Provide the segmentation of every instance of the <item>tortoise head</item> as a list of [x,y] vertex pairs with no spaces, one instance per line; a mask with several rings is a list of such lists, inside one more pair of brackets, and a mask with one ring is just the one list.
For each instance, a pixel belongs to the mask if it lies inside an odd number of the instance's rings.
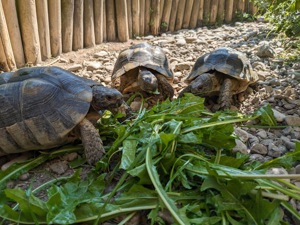
[[139,68],[138,80],[138,84],[143,91],[150,93],[157,94],[158,92],[158,80],[156,76],[150,71],[146,69],[141,68],[140,70]]
[[215,78],[213,74],[207,73],[205,73],[198,76],[191,82],[190,87],[191,93],[195,94],[193,95],[204,96],[215,91],[216,88],[215,85],[216,82],[214,80]]
[[93,98],[91,104],[94,109],[94,110],[98,111],[103,110],[111,110],[119,107],[124,103],[123,96],[119,91],[113,88],[110,88],[102,86],[97,86],[97,85],[92,87]]

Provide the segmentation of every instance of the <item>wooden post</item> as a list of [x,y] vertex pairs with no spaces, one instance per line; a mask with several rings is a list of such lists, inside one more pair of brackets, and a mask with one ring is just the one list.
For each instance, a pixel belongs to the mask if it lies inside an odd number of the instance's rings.
[[233,8],[232,12],[233,10],[232,19],[235,19],[237,15],[236,11],[237,13],[237,5],[239,0],[234,0],[233,3]]
[[192,9],[191,16],[190,20],[189,27],[192,28],[192,29],[197,27],[197,21],[198,15],[200,4],[200,0],[194,0],[193,6]]
[[218,8],[218,4],[219,0],[211,0],[211,4],[210,17],[209,21],[210,25],[212,25],[216,24],[217,16]]
[[193,5],[194,0],[186,0],[185,10],[184,14],[182,27],[185,29],[189,28],[190,20],[192,15],[192,11]]
[[150,23],[151,7],[151,0],[146,0],[145,3],[145,32],[144,30],[145,35],[149,34],[150,32]]
[[116,12],[117,28],[118,38],[120,42],[124,42],[128,41],[129,38],[128,29],[127,13],[126,0],[116,0]]
[[198,13],[197,26],[199,27],[203,25],[203,16],[204,12],[203,14],[204,8],[204,0],[200,0],[199,10]]
[[126,0],[127,7],[127,11],[128,25],[129,38],[132,38],[133,37],[132,33],[133,35],[132,28],[132,12],[131,7],[132,9],[131,4],[131,0]]
[[40,45],[39,40],[38,30],[37,17],[35,4],[35,0],[18,0],[17,2],[19,17],[20,24],[23,42],[24,51],[25,55],[26,63],[30,64],[35,65],[41,61]]
[[103,41],[103,6],[104,0],[94,0],[94,25],[95,39],[95,43],[98,44],[102,43]]
[[107,41],[116,41],[116,32],[115,15],[115,5],[114,0],[107,0],[106,3],[106,29]]
[[38,26],[39,38],[40,44],[41,56],[42,60],[45,60],[51,57],[50,35],[49,26],[49,20],[48,9],[47,0],[39,0],[35,1],[36,5],[36,9]]
[[172,33],[175,29],[176,19],[177,11],[179,3],[179,0],[173,0],[172,3],[171,12],[169,25],[169,29]]
[[7,63],[6,56],[4,51],[4,47],[2,43],[2,41],[0,41],[0,71],[10,71],[10,69]]
[[171,13],[172,4],[172,0],[165,0],[162,16],[161,23],[161,27],[160,27],[162,32],[166,32],[168,30],[169,26],[170,17]]
[[249,2],[249,12],[251,15],[255,15],[257,12],[257,8],[253,2]]
[[[49,22],[50,39],[51,47],[51,53],[53,57],[55,57],[61,54],[62,50],[61,35],[61,1],[59,0],[48,0],[48,4]],[[24,0],[19,0],[20,2]]]
[[132,9],[131,7],[132,13],[132,29],[133,37],[139,36],[140,19],[140,9],[139,0],[131,0],[132,6],[131,4]]
[[217,17],[217,23],[219,24],[223,24],[225,13],[224,8],[225,10],[225,0],[219,0],[218,10]]
[[84,47],[88,47],[87,48],[95,46],[95,39],[94,27],[94,23],[93,4],[93,0],[84,0]]
[[146,0],[140,0],[140,25],[139,32],[141,36],[144,36],[145,34],[145,1],[148,1]]
[[211,0],[204,0],[203,11],[203,23],[204,25],[208,25],[209,23],[210,18],[211,10],[210,6]]
[[12,50],[16,65],[19,68],[24,66],[25,64],[24,50],[23,49],[22,41],[19,24],[17,14],[16,8],[15,1],[7,0],[2,0],[3,11],[0,9],[1,11],[0,15],[4,15],[2,13],[4,12],[9,35],[11,43]]
[[184,14],[185,10],[185,8],[186,0],[180,0],[178,4],[177,13],[176,17],[175,30],[179,30],[182,29],[183,19]]
[[239,13],[244,13],[245,7],[245,0],[239,0],[237,6],[237,11],[241,12]]
[[74,0],[61,0],[61,10],[62,36],[62,52],[68,52],[72,51],[73,30],[73,22],[74,4]]
[[106,42],[107,40],[107,31],[106,28],[107,30],[107,25],[106,14],[107,16],[106,7],[106,0],[104,0],[103,5],[103,42]]
[[225,21],[226,23],[230,23],[232,19],[233,10],[233,6],[234,0],[226,0],[225,11]]
[[160,7],[159,14],[159,24],[161,24],[163,11],[164,5],[165,4],[165,0],[160,0],[160,5],[159,9]]
[[74,9],[73,28],[73,47],[72,47],[75,51],[83,48],[83,8],[83,0],[75,0],[74,3]]
[[153,9],[153,10],[150,16],[150,26],[151,32],[153,35],[157,35],[159,32],[159,28],[160,22],[159,18],[160,6],[160,0],[152,0],[151,8]]

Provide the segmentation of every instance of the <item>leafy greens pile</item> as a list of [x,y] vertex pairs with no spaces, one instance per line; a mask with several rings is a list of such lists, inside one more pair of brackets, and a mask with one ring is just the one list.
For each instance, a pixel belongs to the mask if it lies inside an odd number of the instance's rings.
[[[51,181],[34,190],[10,189],[4,187],[9,180],[49,159],[71,151],[78,151],[81,147],[65,148],[49,154],[43,154],[31,161],[13,166],[6,171],[0,173],[0,186],[3,190],[0,194],[0,217],[4,220],[25,224],[71,224],[89,221],[94,224],[121,217],[119,224],[124,224],[137,214],[148,218],[149,224],[232,224],[236,225],[253,224],[285,224],[283,210],[300,220],[300,215],[289,203],[290,197],[300,201],[300,189],[285,179],[300,179],[299,175],[271,175],[265,173],[269,168],[280,166],[289,169],[295,161],[300,160],[300,143],[296,144],[295,150],[279,158],[263,163],[249,161],[249,155],[231,152],[235,145],[234,124],[254,119],[259,120],[261,125],[275,126],[276,122],[269,106],[262,107],[250,116],[232,112],[208,113],[204,108],[203,99],[189,94],[182,98],[158,104],[149,110],[140,110],[135,119],[120,124],[108,111],[100,121],[99,129],[104,142],[112,145],[106,145],[107,153],[85,180],[80,177],[81,169],[77,170],[73,176]],[[37,192],[48,186],[46,201],[35,196]]]

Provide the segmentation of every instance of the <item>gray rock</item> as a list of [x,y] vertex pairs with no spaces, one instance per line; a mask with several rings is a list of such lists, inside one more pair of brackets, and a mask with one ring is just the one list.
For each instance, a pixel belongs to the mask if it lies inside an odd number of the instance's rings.
[[59,161],[54,163],[53,163],[49,165],[49,169],[53,172],[59,175],[65,173],[68,168],[69,168],[67,162],[65,161]]
[[257,143],[255,144],[251,147],[250,152],[251,154],[255,154],[266,155],[268,152],[268,150],[266,146],[262,144]]
[[275,51],[270,45],[267,41],[264,41],[260,43],[257,49],[257,56],[264,58],[267,57],[274,58],[276,54]]
[[282,122],[286,119],[286,115],[274,109],[272,109],[274,116],[277,122]]
[[84,65],[84,67],[85,65],[88,71],[93,71],[98,69],[101,68],[102,64],[103,63],[92,61],[87,61],[89,62],[85,62]]
[[69,66],[65,69],[71,72],[76,72],[82,69],[82,65],[80,64],[74,64]]
[[264,130],[260,130],[257,134],[258,136],[264,139],[267,138],[267,132]]
[[285,119],[286,124],[290,126],[300,126],[300,117],[298,116],[286,116]]
[[288,150],[292,150],[295,149],[296,145],[295,143],[291,141],[288,137],[282,136],[280,138],[285,146]]
[[176,40],[176,45],[178,46],[182,46],[186,45],[186,40],[182,38]]
[[104,57],[109,55],[109,53],[105,51],[99,51],[101,52],[96,52],[94,55],[95,59],[96,58]]
[[195,63],[191,62],[181,62],[183,63],[179,63],[175,65],[174,71],[177,71],[190,70],[191,66]]
[[235,152],[240,152],[245,154],[249,154],[249,151],[247,147],[241,140],[237,139],[235,139],[236,146],[232,149],[234,153]]
[[235,128],[234,130],[236,134],[241,140],[241,141],[246,142],[247,142],[249,138],[249,134],[244,130],[240,128]]
[[260,154],[251,154],[250,157],[250,159],[248,160],[253,161],[258,161],[262,163],[264,163],[266,161],[265,157]]
[[268,155],[272,157],[277,158],[281,156],[282,154],[282,153],[281,149],[277,147],[274,143],[270,143],[268,147]]

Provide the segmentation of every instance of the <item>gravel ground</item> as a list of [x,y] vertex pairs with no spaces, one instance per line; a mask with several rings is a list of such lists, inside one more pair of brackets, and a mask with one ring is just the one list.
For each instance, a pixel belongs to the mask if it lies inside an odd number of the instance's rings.
[[[300,62],[290,63],[284,60],[282,56],[289,57],[294,53],[293,40],[271,35],[268,35],[271,26],[267,23],[258,22],[244,23],[237,22],[233,25],[226,25],[216,28],[208,28],[204,27],[191,30],[181,30],[175,33],[165,33],[158,36],[150,36],[140,37],[125,43],[104,43],[93,48],[63,54],[59,57],[42,63],[41,65],[53,65],[62,67],[82,76],[96,80],[107,86],[111,86],[111,73],[119,52],[133,44],[146,41],[151,44],[162,47],[167,55],[175,76],[173,85],[176,97],[181,90],[187,85],[184,81],[198,57],[219,47],[231,47],[245,53],[250,60],[253,68],[259,75],[259,80],[257,84],[248,88],[245,92],[236,96],[235,105],[231,108],[248,114],[263,105],[270,103],[278,124],[284,127],[276,129],[236,128],[235,132],[240,137],[234,150],[250,154],[252,160],[266,161],[280,156],[295,149],[295,143],[300,140]],[[68,166],[65,162],[71,159],[49,161],[46,166],[55,174],[64,175],[70,173]],[[289,172],[282,168],[273,169],[272,173],[295,173],[300,174],[300,165],[296,165]],[[22,181],[12,182],[10,187],[25,186],[29,183],[28,180],[32,173]],[[299,211],[300,206],[298,202],[290,201]],[[45,173],[40,172],[41,180],[47,180]],[[212,104],[208,102],[206,107],[210,108]],[[300,181],[294,183],[300,188]]]

